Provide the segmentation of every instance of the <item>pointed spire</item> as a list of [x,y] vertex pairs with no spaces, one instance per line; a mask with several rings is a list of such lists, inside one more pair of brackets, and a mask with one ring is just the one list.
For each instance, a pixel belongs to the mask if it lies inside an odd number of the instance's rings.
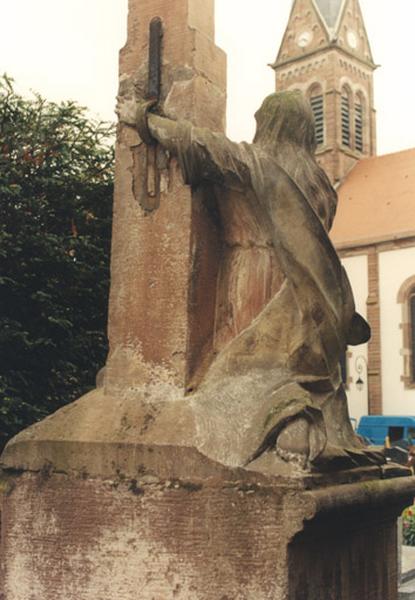
[[341,15],[345,0],[314,0],[320,14],[329,30],[334,30],[338,24],[340,15]]

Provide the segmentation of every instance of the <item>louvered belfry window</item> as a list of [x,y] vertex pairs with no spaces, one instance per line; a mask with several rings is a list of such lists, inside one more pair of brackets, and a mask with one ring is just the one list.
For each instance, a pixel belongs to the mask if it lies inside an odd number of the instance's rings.
[[363,152],[364,147],[363,138],[363,124],[364,112],[362,100],[358,97],[357,101],[355,105],[355,146],[357,151]]
[[323,92],[320,85],[315,85],[309,93],[309,97],[311,105],[315,123],[315,130],[316,142],[318,146],[324,144],[324,99]]
[[410,297],[409,301],[410,307],[409,305],[410,311],[410,340],[411,348],[410,346],[411,354],[411,378],[412,382],[415,382],[415,292],[414,290]]
[[341,97],[341,122],[342,140],[342,144],[346,146],[351,147],[351,138],[350,115],[350,98],[349,94],[347,90],[343,90]]

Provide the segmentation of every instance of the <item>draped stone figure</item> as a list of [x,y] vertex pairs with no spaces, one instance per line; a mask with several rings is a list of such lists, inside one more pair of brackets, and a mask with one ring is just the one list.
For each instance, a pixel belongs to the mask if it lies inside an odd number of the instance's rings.
[[188,396],[195,418],[199,449],[216,460],[235,465],[258,465],[275,470],[295,467],[320,469],[348,467],[384,461],[382,456],[365,450],[350,426],[346,397],[340,377],[339,361],[348,346],[366,342],[370,336],[369,325],[356,312],[350,284],[328,235],[336,210],[337,196],[328,179],[315,160],[314,121],[310,106],[299,92],[284,92],[268,96],[256,114],[257,130],[252,144],[232,142],[222,134],[195,127],[184,121],[176,121],[154,112],[151,103],[119,98],[118,112],[123,122],[136,127],[143,141],[150,144],[155,141],[179,160],[185,182],[192,186],[213,185],[224,248],[219,269],[213,353],[208,368]]

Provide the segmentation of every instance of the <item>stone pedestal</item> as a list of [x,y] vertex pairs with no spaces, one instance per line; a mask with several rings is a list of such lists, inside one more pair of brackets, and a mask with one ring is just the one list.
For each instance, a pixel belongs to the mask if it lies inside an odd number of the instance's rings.
[[[413,479],[394,467],[360,469],[329,475],[300,475],[289,478],[267,474],[267,464],[262,464],[262,472],[223,466],[202,455],[189,441],[179,445],[174,433],[167,434],[165,443],[151,442],[143,430],[150,424],[143,414],[131,413],[114,425],[113,440],[105,440],[114,412],[107,423],[98,416],[110,403],[96,392],[59,413],[7,449],[2,461],[9,469],[3,474],[2,548],[3,600],[219,600],[397,600],[398,577],[396,520],[404,506],[411,503],[414,492]],[[79,419],[77,440],[62,431]],[[137,442],[121,442],[122,428],[130,432],[126,437]],[[95,428],[90,424],[98,417]]]
[[97,390],[19,435],[6,449],[2,459],[2,564],[4,600],[221,600],[397,600],[398,569],[396,520],[404,507],[411,504],[415,490],[414,480],[405,469],[391,466],[364,468],[329,474],[307,474],[296,468],[288,475],[278,471],[275,456],[271,451],[249,469],[220,464],[198,450],[197,420],[188,400],[166,401],[114,395]]

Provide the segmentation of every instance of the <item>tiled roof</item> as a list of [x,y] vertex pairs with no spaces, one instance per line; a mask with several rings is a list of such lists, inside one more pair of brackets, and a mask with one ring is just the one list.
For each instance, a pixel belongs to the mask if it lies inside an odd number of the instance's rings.
[[363,160],[354,167],[338,190],[339,198],[338,209],[331,235],[333,243],[339,248],[359,246],[379,241],[397,239],[415,235],[415,148],[408,150]]

